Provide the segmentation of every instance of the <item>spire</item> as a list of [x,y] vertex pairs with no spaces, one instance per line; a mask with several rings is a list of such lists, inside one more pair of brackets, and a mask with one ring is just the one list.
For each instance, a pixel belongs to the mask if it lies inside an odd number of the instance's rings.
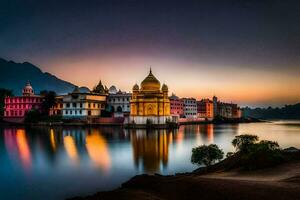
[[150,65],[150,73],[148,74],[152,74],[152,70]]

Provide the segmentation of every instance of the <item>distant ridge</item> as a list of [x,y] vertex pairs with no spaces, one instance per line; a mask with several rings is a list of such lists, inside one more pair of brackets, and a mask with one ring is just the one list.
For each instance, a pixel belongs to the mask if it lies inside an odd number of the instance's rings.
[[285,105],[284,107],[278,108],[274,108],[270,107],[266,108],[252,108],[246,107],[242,109],[242,110],[244,117],[250,117],[262,119],[300,119],[300,103],[296,103],[298,104],[290,105]]
[[36,66],[28,62],[21,63],[17,63],[0,58],[0,88],[4,88],[13,90],[14,95],[20,95],[22,89],[26,83],[27,80],[29,80],[34,89],[35,93],[39,93],[42,90],[48,90],[54,91],[58,94],[62,94],[70,92],[74,89],[75,85],[69,82],[62,80],[51,74],[47,72],[43,72]]

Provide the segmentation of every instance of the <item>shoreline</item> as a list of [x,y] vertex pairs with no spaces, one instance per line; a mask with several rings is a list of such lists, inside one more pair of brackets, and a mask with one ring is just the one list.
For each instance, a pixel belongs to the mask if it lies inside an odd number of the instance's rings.
[[236,119],[234,120],[225,120],[203,121],[197,121],[183,122],[174,124],[152,125],[146,126],[148,125],[137,125],[118,123],[98,123],[76,122],[49,122],[27,123],[18,123],[2,121],[0,122],[0,126],[4,127],[7,126],[20,126],[41,127],[64,127],[73,126],[94,127],[121,127],[127,129],[178,129],[180,126],[185,125],[211,124],[231,124],[250,123],[271,122],[267,120],[253,119]]
[[84,197],[72,197],[67,200],[85,200],[108,199],[175,199],[202,199],[206,200],[219,199],[264,199],[279,199],[290,200],[298,199],[300,195],[300,150],[294,154],[297,159],[269,168],[262,169],[251,171],[243,171],[239,169],[229,170],[223,169],[226,164],[226,159],[208,168],[203,167],[188,173],[180,173],[173,175],[161,175],[157,174],[151,175],[144,174],[135,176],[121,185],[119,188],[109,191],[100,192]]

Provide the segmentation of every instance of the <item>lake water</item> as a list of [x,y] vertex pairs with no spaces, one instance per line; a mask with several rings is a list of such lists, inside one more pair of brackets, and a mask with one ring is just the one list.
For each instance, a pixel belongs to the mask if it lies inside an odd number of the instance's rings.
[[300,121],[278,121],[270,123],[228,124],[218,125],[191,125],[181,126],[179,130],[174,131],[158,130],[149,131],[143,130],[125,130],[121,128],[113,127],[88,128],[68,127],[49,129],[51,128],[33,128],[29,129],[9,127],[0,127],[0,189],[1,199],[62,199],[75,196],[92,194],[98,191],[108,190],[116,188],[121,184],[135,175],[145,173],[173,174],[177,172],[190,172],[198,167],[190,163],[191,149],[202,144],[215,143],[226,152],[234,150],[231,143],[234,136],[245,133],[258,135],[262,139],[277,141],[283,148],[292,146],[300,148]]

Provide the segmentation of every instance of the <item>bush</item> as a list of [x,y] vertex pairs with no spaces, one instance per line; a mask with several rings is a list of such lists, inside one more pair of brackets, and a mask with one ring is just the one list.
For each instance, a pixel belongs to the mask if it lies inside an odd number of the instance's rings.
[[218,161],[222,159],[224,155],[224,153],[216,144],[212,144],[210,145],[203,145],[192,149],[192,153],[191,162],[194,164],[202,165],[203,164],[207,166],[209,166],[215,163],[215,161]]
[[263,140],[265,141],[261,141],[258,143],[251,145],[249,152],[246,154],[242,154],[242,161],[244,168],[248,169],[249,170],[258,169],[275,166],[276,165],[282,163],[284,160],[282,153],[277,142],[269,141]]
[[236,149],[238,151],[245,152],[245,153],[249,151],[250,146],[257,142],[259,138],[255,135],[251,135],[245,134],[246,135],[241,135],[235,136],[234,140],[233,138],[232,144]]
[[37,110],[33,109],[29,111],[25,114],[25,117],[24,122],[27,123],[36,123],[40,121],[42,120],[40,119],[44,116]]

